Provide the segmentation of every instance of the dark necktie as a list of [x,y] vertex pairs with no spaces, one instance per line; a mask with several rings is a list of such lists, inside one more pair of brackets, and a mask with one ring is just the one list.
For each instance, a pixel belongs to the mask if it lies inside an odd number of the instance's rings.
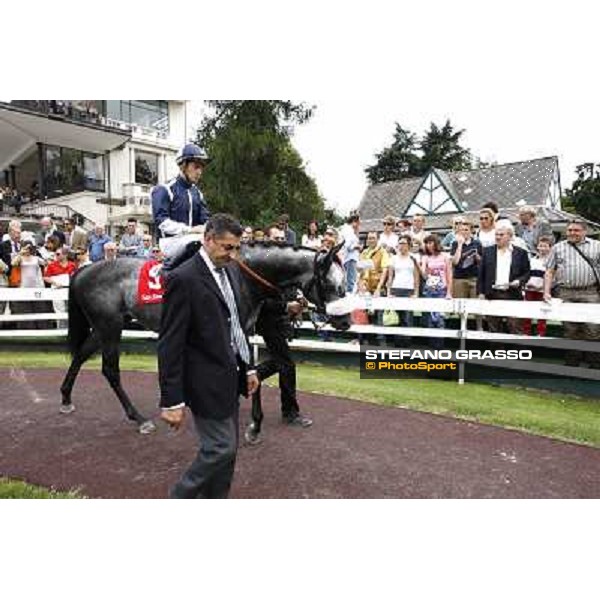
[[224,269],[216,269],[220,279],[222,291],[230,312],[231,320],[231,336],[233,344],[244,363],[250,364],[250,354],[247,342],[240,324],[238,312],[233,293]]

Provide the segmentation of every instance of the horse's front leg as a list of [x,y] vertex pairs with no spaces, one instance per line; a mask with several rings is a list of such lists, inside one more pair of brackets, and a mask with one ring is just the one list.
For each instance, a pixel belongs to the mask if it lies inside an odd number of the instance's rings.
[[142,434],[146,434],[154,432],[157,429],[153,422],[142,415],[133,404],[121,384],[119,360],[120,356],[119,349],[119,340],[112,340],[103,345],[102,362],[102,372],[120,401],[127,416],[131,420],[135,421],[138,425],[138,431]]

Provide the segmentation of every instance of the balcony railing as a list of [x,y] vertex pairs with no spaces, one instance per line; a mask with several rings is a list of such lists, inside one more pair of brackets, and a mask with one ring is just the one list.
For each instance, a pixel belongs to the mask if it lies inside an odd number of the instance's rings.
[[147,216],[152,214],[151,202],[150,197],[150,192],[153,186],[142,184],[127,183],[122,185],[122,191],[125,202],[125,213],[132,215]]
[[169,134],[167,117],[158,120],[155,127],[147,127],[106,116],[103,101],[97,101],[49,100],[12,100],[12,105],[55,118],[62,118],[109,127],[136,134],[141,137],[156,140],[163,140],[168,138]]
[[94,124],[108,126],[107,120],[97,105],[94,101],[49,100],[13,100],[10,104],[49,116],[74,120]]

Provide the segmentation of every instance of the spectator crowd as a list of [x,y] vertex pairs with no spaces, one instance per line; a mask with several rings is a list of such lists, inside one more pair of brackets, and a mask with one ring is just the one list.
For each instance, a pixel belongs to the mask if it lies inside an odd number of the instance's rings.
[[[416,215],[411,219],[398,219],[388,214],[382,221],[382,232],[371,231],[361,240],[359,214],[351,214],[342,228],[322,227],[312,219],[300,237],[290,226],[289,216],[284,214],[267,228],[243,227],[242,242],[270,242],[297,245],[327,251],[340,242],[339,258],[346,275],[347,293],[373,297],[383,296],[411,298],[475,298],[492,300],[549,301],[555,296],[570,302],[600,302],[600,242],[588,238],[586,221],[575,220],[567,226],[566,240],[556,243],[549,224],[539,219],[534,208],[525,206],[519,210],[519,221],[515,226],[500,214],[492,202],[479,211],[477,224],[462,216],[453,218],[452,230],[442,237],[428,230],[424,215]],[[97,224],[89,235],[71,219],[65,219],[59,228],[49,216],[40,220],[38,233],[26,234],[18,220],[11,221],[2,242],[0,261],[0,286],[43,287],[65,287],[74,272],[90,263],[127,257],[162,260],[161,252],[149,233],[142,233],[135,219],[130,219],[118,242],[108,235],[103,225]],[[545,320],[490,317],[477,317],[476,326],[491,332],[545,336],[547,331]],[[412,327],[416,323],[413,311],[355,311],[355,323]],[[580,325],[565,323],[566,338],[600,340],[600,327],[589,324]],[[420,326],[444,328],[444,318],[441,313],[426,313],[421,316]],[[39,302],[10,302],[11,313],[39,312]],[[570,354],[570,364],[578,364],[577,354]],[[600,364],[595,355],[587,358],[589,363]],[[55,305],[54,310],[60,313],[66,307]],[[0,313],[4,313],[6,303],[0,303]]]
[[[495,203],[487,203],[478,213],[478,224],[462,216],[454,217],[452,229],[444,236],[428,231],[425,216],[416,214],[411,220],[398,220],[391,214],[382,219],[382,232],[368,231],[363,245],[359,236],[360,216],[353,213],[339,232],[344,241],[340,257],[346,273],[347,293],[355,293],[363,297],[450,298],[551,302],[554,297],[568,302],[600,303],[600,243],[587,236],[587,222],[576,218],[567,225],[565,240],[556,243],[550,224],[538,218],[535,208],[527,206],[520,207],[516,226],[500,214]],[[490,316],[476,319],[476,329],[497,333],[545,336],[547,332],[545,320],[522,319]],[[410,327],[416,323],[413,311],[359,311],[354,314],[355,323]],[[564,330],[566,338],[600,341],[600,325],[564,323]],[[600,369],[600,355],[596,353],[568,352],[566,362],[574,367],[583,362]],[[444,318],[441,314],[424,312],[419,323],[423,327],[444,328]],[[434,338],[433,345],[441,343],[440,338]]]
[[[71,218],[63,219],[59,226],[50,216],[40,218],[36,232],[25,231],[20,220],[14,219],[9,222],[0,244],[0,287],[41,288],[64,288],[69,286],[70,279],[76,271],[94,262],[105,260],[114,260],[121,256],[135,257],[158,260],[162,259],[159,248],[152,244],[152,235],[138,232],[138,222],[130,218],[118,244],[107,234],[103,225],[97,224],[89,234]],[[18,301],[0,301],[0,315],[5,314],[7,305],[12,315],[40,313],[64,313],[67,308],[65,301]],[[0,323],[0,327],[26,329],[48,327],[44,321],[22,321]]]

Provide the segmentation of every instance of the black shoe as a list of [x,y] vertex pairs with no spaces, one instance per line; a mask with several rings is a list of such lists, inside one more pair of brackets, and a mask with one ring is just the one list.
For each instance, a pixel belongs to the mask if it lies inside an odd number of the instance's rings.
[[299,413],[294,413],[289,415],[284,415],[282,418],[283,423],[290,426],[300,427],[305,428],[309,427],[313,424],[313,420]]

